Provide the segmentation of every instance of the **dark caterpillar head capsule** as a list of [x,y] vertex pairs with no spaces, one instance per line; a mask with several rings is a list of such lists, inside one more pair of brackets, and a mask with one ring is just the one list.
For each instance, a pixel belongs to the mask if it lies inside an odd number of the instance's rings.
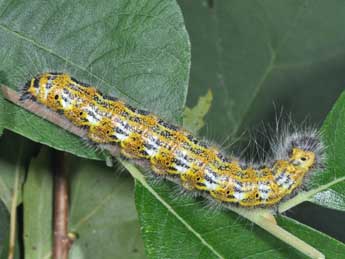
[[22,89],[21,90],[22,94],[20,97],[20,101],[29,100],[36,100],[36,98],[39,92],[39,76],[38,76],[34,78],[26,82],[26,83]]
[[51,72],[46,72],[48,73],[43,73],[36,76],[28,81],[21,90],[22,93],[21,100],[32,99],[36,100],[44,91],[52,87],[53,86],[49,83],[58,76],[63,74],[59,73]]

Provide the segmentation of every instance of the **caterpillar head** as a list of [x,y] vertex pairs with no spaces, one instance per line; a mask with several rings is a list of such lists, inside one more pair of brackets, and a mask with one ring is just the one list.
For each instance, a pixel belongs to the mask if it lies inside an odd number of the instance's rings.
[[306,151],[299,148],[293,148],[292,151],[289,162],[297,168],[303,171],[307,171],[314,166],[315,162],[315,153],[310,151]]
[[21,100],[31,99],[45,105],[50,108],[54,110],[59,110],[63,105],[63,101],[62,94],[64,86],[70,83],[71,79],[69,75],[61,73],[53,73],[49,72],[47,73],[43,73],[36,76],[26,83],[22,90]]
[[289,160],[293,165],[298,167],[301,169],[318,169],[324,167],[325,157],[324,146],[321,139],[320,133],[315,130],[303,130],[305,131],[290,133],[285,133],[278,142],[273,149],[276,160]]

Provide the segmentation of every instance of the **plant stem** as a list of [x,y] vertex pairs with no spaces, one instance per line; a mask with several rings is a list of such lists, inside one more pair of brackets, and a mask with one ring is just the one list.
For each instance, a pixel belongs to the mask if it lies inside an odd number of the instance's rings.
[[273,215],[264,213],[260,214],[252,213],[254,214],[243,215],[247,218],[265,230],[286,243],[308,256],[308,257],[316,259],[323,259],[326,257],[322,253],[317,250],[292,234],[279,226],[273,223],[271,218]]
[[68,183],[64,168],[64,152],[55,151],[53,161],[54,183],[54,232],[53,255],[53,259],[67,259],[69,250],[71,243],[70,239],[68,237]]
[[345,180],[345,177],[340,177],[326,184],[320,186],[309,191],[305,192],[303,192],[299,194],[293,198],[288,200],[280,205],[279,208],[279,213],[282,213],[290,209],[291,208],[296,206],[301,203],[309,200],[315,195],[318,193],[327,189],[331,186],[341,182]]
[[15,174],[14,182],[12,199],[11,206],[10,225],[10,229],[9,246],[8,259],[12,259],[14,258],[15,250],[16,232],[16,228],[17,220],[16,222],[17,214],[18,193],[20,183],[21,169],[21,163],[23,152],[23,148],[22,144],[19,148],[19,153],[17,159]]

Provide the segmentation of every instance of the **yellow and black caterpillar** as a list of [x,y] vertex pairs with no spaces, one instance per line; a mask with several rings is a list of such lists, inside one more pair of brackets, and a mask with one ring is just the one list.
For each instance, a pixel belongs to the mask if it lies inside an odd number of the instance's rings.
[[273,157],[258,164],[251,164],[234,157],[229,158],[216,147],[198,139],[185,130],[169,123],[146,111],[135,108],[114,97],[105,96],[94,87],[78,81],[65,73],[44,73],[33,78],[24,86],[21,98],[23,100],[30,99],[62,115],[73,124],[87,130],[87,139],[98,145],[112,145],[118,147],[125,157],[146,163],[151,168],[155,175],[172,179],[188,190],[196,191],[205,196],[227,204],[237,204],[244,207],[271,206],[288,197],[292,196],[298,188],[302,186],[307,175],[322,165],[323,161],[323,146],[318,133],[314,130],[308,130],[285,135],[273,148]]

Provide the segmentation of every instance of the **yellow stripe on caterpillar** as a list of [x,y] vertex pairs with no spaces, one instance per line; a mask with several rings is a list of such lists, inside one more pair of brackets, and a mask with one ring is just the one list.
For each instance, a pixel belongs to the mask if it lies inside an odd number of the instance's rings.
[[254,165],[237,158],[229,158],[217,148],[209,145],[195,137],[185,130],[177,126],[173,125],[146,111],[135,108],[116,98],[105,96],[95,88],[79,81],[64,73],[44,73],[32,79],[26,84],[23,90],[22,99],[30,99],[62,115],[74,125],[87,130],[87,138],[96,145],[112,145],[119,147],[122,155],[135,161],[143,161],[148,164],[157,177],[177,178],[181,184],[183,188],[201,193],[219,202],[239,205],[244,207],[271,206],[292,195],[297,189],[303,185],[306,175],[323,164],[323,146],[316,131],[306,131],[288,134],[272,149],[276,151],[272,158],[259,165]]

